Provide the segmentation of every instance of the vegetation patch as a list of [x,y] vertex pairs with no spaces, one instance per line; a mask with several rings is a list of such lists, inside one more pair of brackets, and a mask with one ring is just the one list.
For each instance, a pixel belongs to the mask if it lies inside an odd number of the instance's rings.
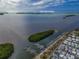
[[45,38],[51,35],[56,31],[54,30],[50,30],[46,31],[37,33],[31,35],[28,39],[30,42],[37,42],[44,39]]
[[75,29],[75,32],[74,32],[76,36],[79,36],[79,29]]
[[0,59],[8,59],[12,54],[14,50],[14,48],[13,44],[7,43],[3,44],[0,44]]
[[79,36],[79,31],[74,33],[76,34],[74,35]]

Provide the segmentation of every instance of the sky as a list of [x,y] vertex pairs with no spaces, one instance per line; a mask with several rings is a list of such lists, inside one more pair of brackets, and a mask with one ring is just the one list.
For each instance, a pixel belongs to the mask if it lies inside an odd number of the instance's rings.
[[7,12],[5,11],[10,12],[15,12],[19,11],[28,12],[35,12],[38,11],[36,12],[44,11],[49,12],[47,11],[56,12],[78,12],[79,10],[79,0],[0,0],[0,12]]

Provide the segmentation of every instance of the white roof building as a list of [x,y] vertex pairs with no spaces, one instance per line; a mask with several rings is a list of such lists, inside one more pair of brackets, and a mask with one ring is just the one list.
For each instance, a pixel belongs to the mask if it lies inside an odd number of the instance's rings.
[[[53,54],[52,56],[54,56],[49,59],[79,59],[79,37],[78,37],[73,34],[70,36],[68,36],[68,37],[56,50]],[[55,54],[55,52],[56,52],[56,53]]]

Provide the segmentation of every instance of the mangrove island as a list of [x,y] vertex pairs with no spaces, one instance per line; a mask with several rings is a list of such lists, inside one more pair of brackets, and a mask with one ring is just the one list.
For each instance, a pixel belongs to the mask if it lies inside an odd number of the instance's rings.
[[28,39],[30,42],[37,42],[46,38],[51,35],[56,31],[53,30],[49,30],[47,31],[36,33],[31,35]]
[[13,44],[9,43],[4,43],[6,44],[0,44],[0,59],[7,59],[11,56],[14,51],[14,47]]

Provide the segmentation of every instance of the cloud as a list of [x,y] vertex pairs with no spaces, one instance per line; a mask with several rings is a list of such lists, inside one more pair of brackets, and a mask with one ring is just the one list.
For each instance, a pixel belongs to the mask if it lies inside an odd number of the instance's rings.
[[45,8],[50,6],[51,5],[56,6],[64,3],[66,1],[64,0],[39,0],[35,2],[32,1],[34,0],[1,0],[0,3],[0,11],[33,11]]

